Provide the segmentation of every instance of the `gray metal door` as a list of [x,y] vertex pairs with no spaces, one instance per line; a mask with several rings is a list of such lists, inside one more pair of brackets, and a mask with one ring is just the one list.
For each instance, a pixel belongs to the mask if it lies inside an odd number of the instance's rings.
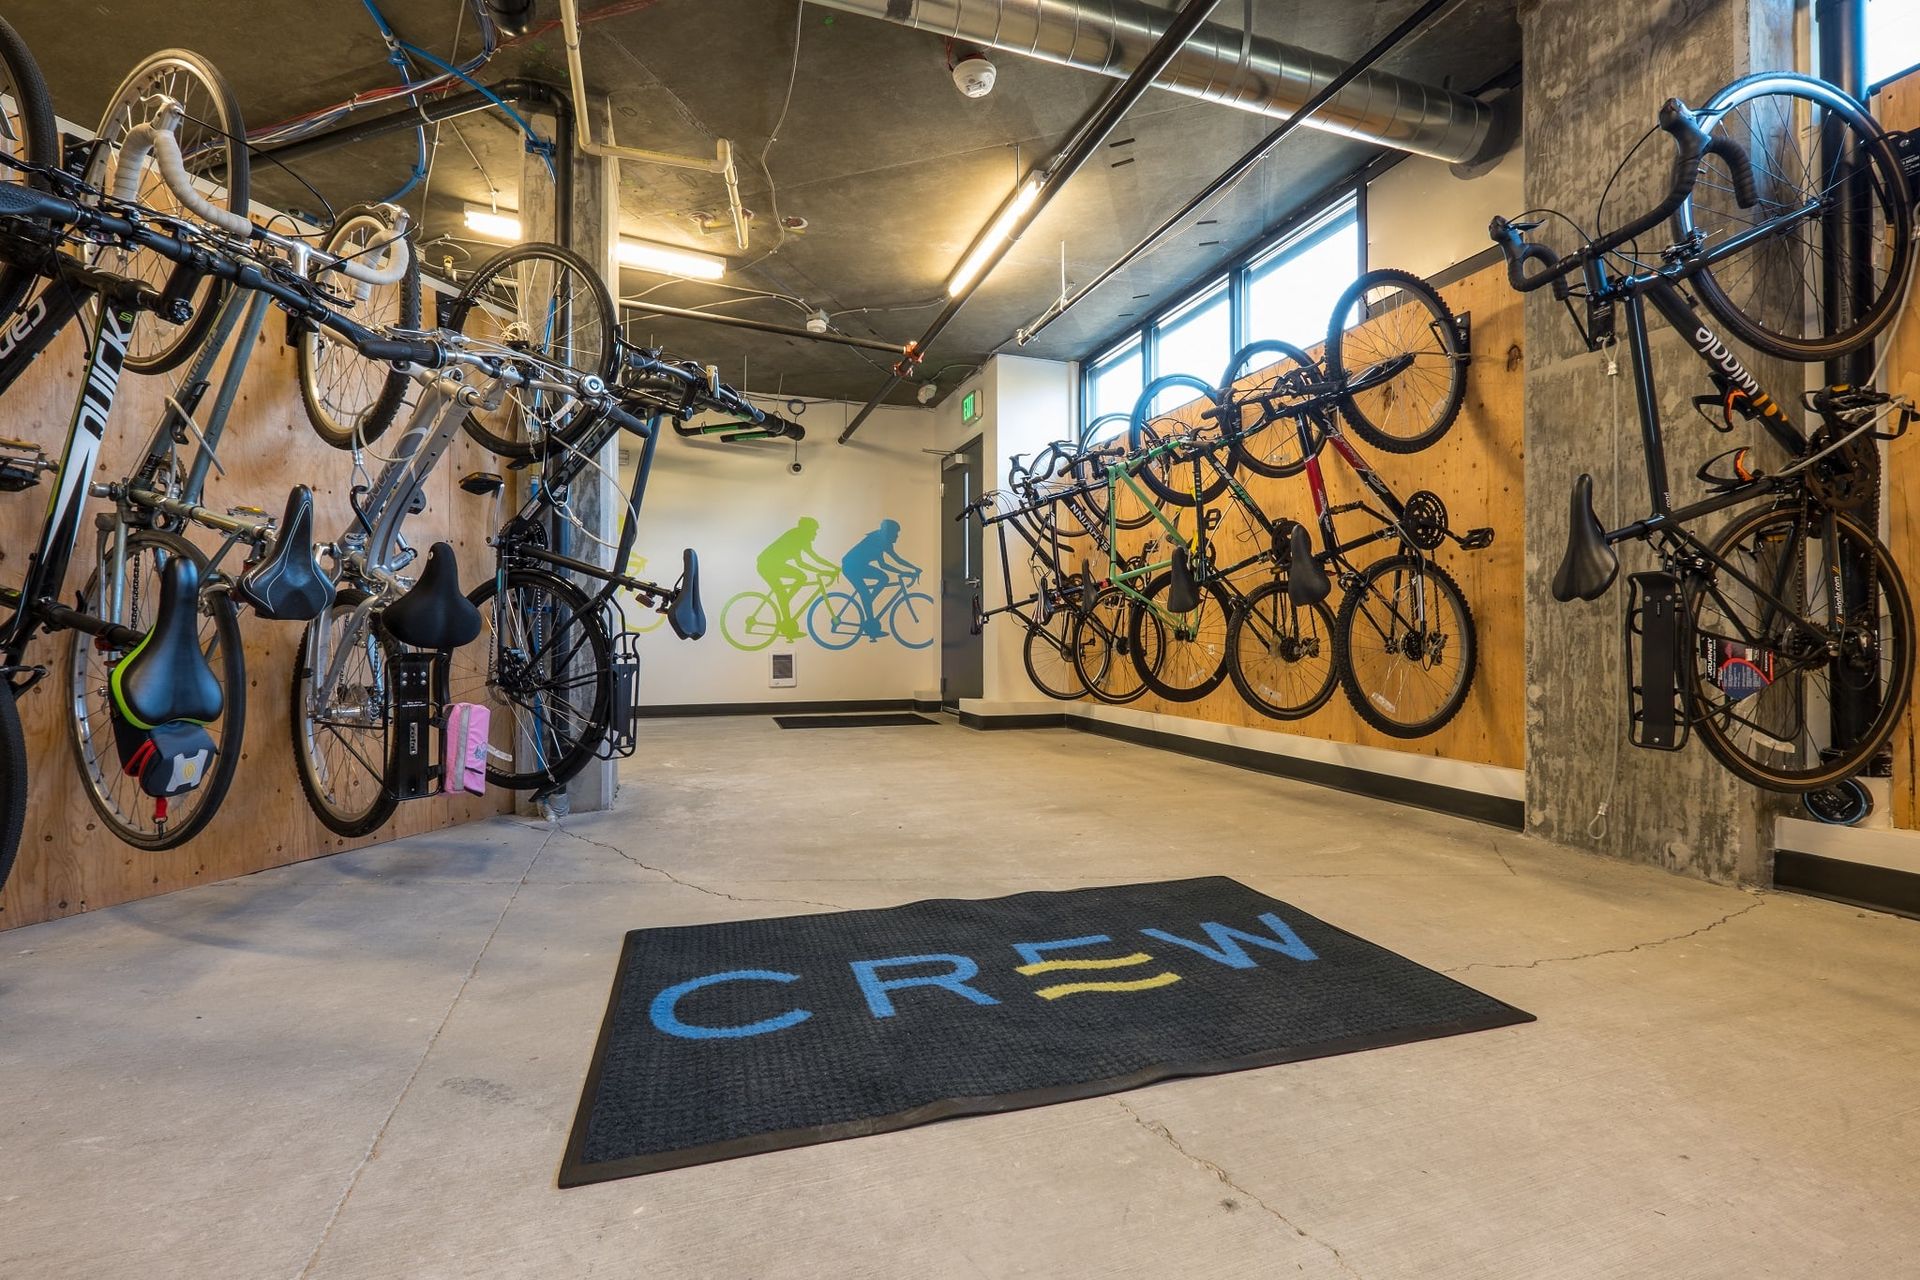
[[980,495],[983,479],[983,454],[979,438],[941,459],[942,497],[942,704],[955,707],[959,698],[980,698],[983,688],[982,637],[972,631],[974,601],[981,586],[982,532],[977,519],[958,520],[959,514]]

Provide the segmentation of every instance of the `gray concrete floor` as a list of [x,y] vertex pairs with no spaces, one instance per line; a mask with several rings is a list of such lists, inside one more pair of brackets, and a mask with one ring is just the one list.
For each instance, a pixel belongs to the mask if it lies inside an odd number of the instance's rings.
[[[505,819],[0,935],[0,1277],[47,1277],[915,1277],[979,1276],[1696,1277],[1916,1275],[1920,1230],[1920,925],[1808,899],[1737,892],[1576,853],[1484,827],[1063,731],[975,733],[955,728],[783,732],[756,718],[651,724],[616,811],[545,825]],[[554,1179],[624,931],[631,928],[1211,873],[1230,875],[1538,1014],[1534,1024],[560,1191]]]

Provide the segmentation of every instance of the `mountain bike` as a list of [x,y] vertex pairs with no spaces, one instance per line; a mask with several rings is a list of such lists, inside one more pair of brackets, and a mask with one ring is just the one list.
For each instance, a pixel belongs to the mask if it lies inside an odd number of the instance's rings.
[[[1912,255],[1912,197],[1885,134],[1858,103],[1822,81],[1767,73],[1730,84],[1697,111],[1672,98],[1660,110],[1658,126],[1674,140],[1675,160],[1667,194],[1651,211],[1563,256],[1528,238],[1538,222],[1494,218],[1489,233],[1505,254],[1512,287],[1586,302],[1588,346],[1598,348],[1617,317],[1623,320],[1641,431],[1650,513],[1610,530],[1593,511],[1591,476],[1577,478],[1570,499],[1568,543],[1551,587],[1557,600],[1598,599],[1618,576],[1617,543],[1636,539],[1654,548],[1660,569],[1630,575],[1626,630],[1629,740],[1641,747],[1679,751],[1696,729],[1710,752],[1733,774],[1760,788],[1804,792],[1833,785],[1857,773],[1887,742],[1908,702],[1914,667],[1913,613],[1903,576],[1869,524],[1875,443],[1905,431],[1912,408],[1871,389],[1833,386],[1800,398],[1820,425],[1804,431],[1695,310],[1682,285],[1737,336],[1770,354],[1811,361],[1852,350],[1882,331],[1900,309]],[[1648,336],[1648,305],[1679,332],[1706,367],[1723,429],[1754,421],[1788,459],[1770,474],[1742,447],[1709,460],[1696,473],[1708,496],[1674,506]],[[1825,307],[1804,306],[1808,264],[1840,248],[1837,197],[1850,191],[1868,223],[1874,259],[1855,263]],[[1872,708],[1849,741],[1832,741],[1825,710],[1843,688]],[[1620,250],[1665,222],[1673,240],[1653,266]],[[1703,538],[1688,527],[1709,516],[1742,507],[1720,531]],[[1897,410],[1897,428],[1879,425]]]

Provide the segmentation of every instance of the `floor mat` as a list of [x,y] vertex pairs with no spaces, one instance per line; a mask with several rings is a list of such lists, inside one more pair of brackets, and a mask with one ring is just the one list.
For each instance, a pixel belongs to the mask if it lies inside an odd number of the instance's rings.
[[1000,1112],[1131,1089],[1160,1079],[1240,1070],[1528,1022],[1532,1016],[1225,877],[975,899],[930,900],[896,907],[629,932],[561,1170],[560,1185],[571,1186],[913,1126],[952,1116]]
[[781,715],[772,717],[777,726],[783,729],[807,729],[849,727],[882,727],[937,724],[936,720],[908,712],[888,713],[808,715]]

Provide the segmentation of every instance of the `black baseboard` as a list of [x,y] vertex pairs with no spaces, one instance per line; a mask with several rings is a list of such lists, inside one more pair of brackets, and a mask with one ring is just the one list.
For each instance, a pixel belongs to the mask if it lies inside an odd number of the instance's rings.
[[777,714],[794,714],[916,710],[916,703],[910,698],[870,700],[783,701],[779,702],[657,705],[637,707],[637,715],[642,718],[669,718],[707,716],[759,716]]
[[1775,853],[1774,887],[1920,920],[1920,874],[1821,856],[1782,848]]
[[1069,728],[1229,765],[1497,825],[1518,831],[1524,829],[1525,807],[1522,800],[1494,796],[1321,761],[1310,760],[1092,718],[1072,717],[1064,721]]
[[1032,729],[1065,727],[1068,719],[1064,712],[1026,713],[984,716],[964,710],[957,712],[960,725],[977,730]]

